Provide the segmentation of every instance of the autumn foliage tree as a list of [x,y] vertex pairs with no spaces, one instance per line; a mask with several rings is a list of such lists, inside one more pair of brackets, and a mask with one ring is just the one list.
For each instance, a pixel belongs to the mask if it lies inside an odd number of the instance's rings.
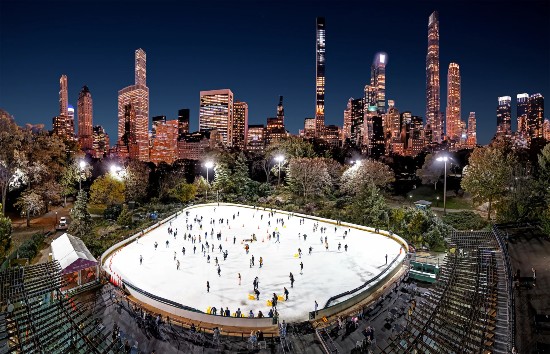
[[363,160],[350,167],[342,174],[341,183],[341,188],[343,192],[352,195],[356,195],[362,191],[366,186],[373,185],[379,188],[383,188],[396,179],[393,172],[388,165],[378,161],[370,159],[366,160]]
[[303,198],[304,202],[307,202],[310,198],[324,195],[327,189],[331,184],[331,177],[328,171],[326,163],[323,158],[294,158],[290,160],[287,169],[287,181],[289,188],[294,194]]

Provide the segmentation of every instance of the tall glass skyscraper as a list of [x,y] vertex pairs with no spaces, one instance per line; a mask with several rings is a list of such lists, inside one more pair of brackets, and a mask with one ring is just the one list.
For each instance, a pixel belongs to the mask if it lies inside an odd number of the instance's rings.
[[529,97],[527,124],[528,138],[530,140],[536,138],[542,138],[543,134],[544,108],[544,97],[539,93],[533,94]]
[[234,103],[234,107],[233,120],[234,120],[233,127],[233,146],[237,147],[242,150],[245,150],[248,138],[248,104],[245,102],[237,101]]
[[325,17],[318,17],[316,23],[316,103],[315,126],[315,137],[322,137],[325,121],[324,111],[325,99]]
[[130,116],[136,121],[130,124],[135,127],[135,140],[136,148],[131,150],[130,157],[145,161],[149,161],[149,138],[148,134],[149,112],[149,90],[146,84],[146,53],[141,49],[135,50],[135,84],[124,88],[118,92],[118,141],[120,142],[126,131],[125,126],[126,119],[125,118],[126,106],[130,105],[135,115]]
[[439,143],[442,137],[442,119],[440,109],[440,87],[439,64],[439,19],[438,12],[434,11],[429,17],[428,36],[428,50],[426,58],[426,122],[431,132],[431,141]]
[[511,96],[503,96],[498,98],[497,115],[497,134],[496,132],[497,137],[511,137]]
[[477,142],[476,125],[476,119],[475,112],[470,112],[469,114],[467,130],[467,145],[472,148],[476,146]]
[[222,143],[227,146],[231,146],[233,142],[234,106],[233,108],[234,97],[232,91],[229,89],[219,89],[221,90],[200,91],[200,98],[199,123],[199,131],[207,131],[216,130],[221,137]]
[[373,63],[371,67],[371,87],[373,87],[375,91],[375,95],[374,99],[376,108],[376,112],[380,115],[386,113],[385,88],[385,66],[386,66],[388,57],[386,53],[376,53]]
[[518,123],[517,130],[517,134],[524,136],[527,134],[527,119],[528,115],[529,95],[526,93],[517,94],[517,125]]
[[77,103],[78,131],[78,139],[81,149],[85,151],[93,149],[93,102],[91,94],[87,86],[83,86],[82,91],[81,89]]
[[450,62],[448,70],[447,91],[446,127],[446,132],[447,138],[455,142],[459,142],[462,134],[461,123],[461,88],[460,69],[458,64]]

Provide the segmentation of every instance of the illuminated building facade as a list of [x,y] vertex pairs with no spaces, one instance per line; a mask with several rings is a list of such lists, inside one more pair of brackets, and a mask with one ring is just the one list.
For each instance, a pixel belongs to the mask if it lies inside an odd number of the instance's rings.
[[442,136],[442,122],[440,108],[440,87],[439,64],[439,16],[436,10],[429,16],[428,35],[428,50],[426,58],[426,116],[427,128],[431,131],[429,135],[432,142],[440,143]]
[[353,98],[349,98],[346,108],[344,112],[343,126],[341,136],[342,141],[344,142],[348,139],[351,139],[352,115],[351,117],[352,103]]
[[59,115],[53,118],[53,133],[59,136],[65,140],[74,140],[74,109],[72,109],[72,117],[69,116],[68,91],[68,80],[66,75],[61,75],[59,83],[60,83],[59,98]]
[[178,120],[170,120],[168,121],[159,119],[153,123],[155,134],[152,140],[150,151],[150,162],[157,164],[164,162],[171,165],[178,157],[178,147],[177,143],[178,133]]
[[450,63],[448,69],[447,92],[446,126],[446,134],[448,139],[454,142],[459,142],[462,134],[461,115],[461,90],[460,69],[458,63]]
[[68,80],[66,75],[62,75],[60,78],[59,104],[60,112],[59,110],[59,115],[61,116],[65,116],[65,118],[68,114]]
[[181,135],[189,133],[189,124],[190,110],[188,109],[181,109],[179,110],[178,111],[178,133],[181,137]]
[[315,126],[315,130],[314,137],[322,137],[324,132],[325,116],[324,112],[325,100],[325,28],[325,17],[318,17],[316,21],[316,103]]
[[93,153],[93,157],[99,159],[103,158],[107,154],[109,150],[110,142],[109,137],[102,126],[98,125],[93,127],[93,143],[92,147]]
[[356,99],[351,98],[351,110],[350,114],[351,124],[351,141],[353,145],[360,147],[363,141],[364,131],[364,101],[362,98]]
[[135,84],[124,88],[118,92],[118,141],[120,141],[126,132],[125,128],[127,115],[126,108],[129,104],[133,111],[132,119],[133,133],[133,137],[135,141],[134,153],[130,153],[130,157],[138,159],[141,161],[148,161],[149,157],[149,138],[148,134],[149,114],[149,90],[146,84],[146,53],[141,49],[135,50]]
[[311,138],[315,137],[316,122],[316,118],[305,118],[304,121],[304,126],[303,137],[306,138]]
[[528,117],[529,95],[526,93],[517,94],[517,103],[516,107],[517,117],[517,133],[519,136],[526,137],[527,135],[527,121]]
[[78,139],[81,149],[85,151],[90,151],[93,147],[93,102],[91,94],[87,86],[83,86],[82,90],[80,91],[79,96],[77,103],[78,129]]
[[264,125],[248,125],[248,133],[247,150],[252,151],[263,152],[265,148],[265,129]]
[[475,112],[470,112],[469,114],[467,130],[467,143],[466,143],[469,148],[474,148],[477,144],[476,122],[476,119]]
[[204,158],[204,155],[208,149],[212,147],[210,137],[212,132],[196,132],[192,133],[186,133],[180,136],[177,142],[178,159],[197,160]]
[[336,125],[327,125],[325,128],[325,137],[324,139],[327,144],[334,147],[338,147],[340,144],[340,140],[341,128]]
[[233,117],[234,111],[233,104],[234,100],[232,91],[228,89],[222,89],[220,90],[200,91],[200,98],[199,123],[199,130],[202,132],[213,130],[217,130],[221,137],[221,141],[224,146],[231,146],[233,141]]
[[550,121],[549,119],[545,119],[543,125],[543,137],[546,141],[550,142]]
[[380,116],[386,112],[385,89],[385,69],[388,57],[386,53],[376,53],[373,63],[371,67],[371,86],[374,90],[374,99],[371,98],[372,102],[376,107],[376,111]]
[[536,93],[529,96],[527,124],[527,128],[528,140],[530,140],[543,137],[544,106],[544,97],[540,93]]
[[279,102],[277,108],[277,116],[274,118],[267,118],[266,135],[266,144],[268,145],[277,141],[283,138],[287,135],[285,128],[284,121],[284,115],[283,96],[279,96]]
[[497,115],[497,130],[496,137],[511,137],[511,96],[503,96],[498,98]]
[[401,117],[399,112],[395,105],[394,100],[388,100],[389,105],[388,112],[384,116],[385,135],[386,145],[386,152],[392,152],[398,154],[402,154],[404,146],[398,144],[401,143]]
[[70,134],[72,137],[74,130],[75,114],[75,110],[73,106],[69,104],[68,107],[67,111],[68,113],[66,122],[66,126],[69,132],[69,136]]
[[233,127],[233,146],[243,150],[247,149],[246,148],[248,132],[248,104],[245,102],[237,101],[234,103],[234,107],[233,120],[234,120]]

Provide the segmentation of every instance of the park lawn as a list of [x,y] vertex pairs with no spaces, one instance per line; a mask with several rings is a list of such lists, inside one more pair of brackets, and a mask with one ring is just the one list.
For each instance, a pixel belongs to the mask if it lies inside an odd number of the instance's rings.
[[[438,207],[443,208],[443,190],[440,186],[437,191],[430,186],[421,186],[407,193],[407,197],[411,203],[418,200],[424,200],[432,202],[432,207]],[[455,196],[453,191],[447,191],[447,195],[446,204],[447,209],[465,209],[472,210],[474,209],[472,204],[471,199],[466,196],[462,197]],[[437,200],[437,196],[439,196],[439,203]],[[409,197],[412,195],[412,198]]]

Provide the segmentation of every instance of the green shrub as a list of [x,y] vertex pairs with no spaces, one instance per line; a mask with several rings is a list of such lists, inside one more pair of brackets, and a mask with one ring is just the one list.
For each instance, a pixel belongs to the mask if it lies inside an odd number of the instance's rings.
[[480,230],[486,227],[488,224],[486,220],[476,213],[471,211],[462,211],[460,212],[454,212],[448,213],[443,217],[443,221],[448,225],[458,230]]

